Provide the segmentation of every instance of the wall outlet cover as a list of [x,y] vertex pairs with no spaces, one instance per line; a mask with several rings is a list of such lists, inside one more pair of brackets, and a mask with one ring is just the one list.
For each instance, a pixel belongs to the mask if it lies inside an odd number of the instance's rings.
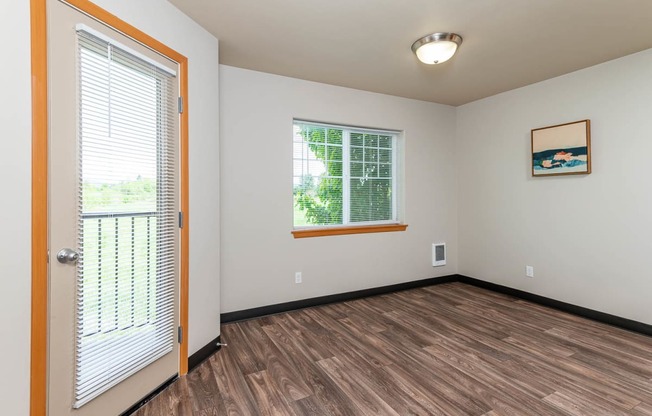
[[534,270],[532,266],[526,266],[526,276],[532,278],[534,277]]

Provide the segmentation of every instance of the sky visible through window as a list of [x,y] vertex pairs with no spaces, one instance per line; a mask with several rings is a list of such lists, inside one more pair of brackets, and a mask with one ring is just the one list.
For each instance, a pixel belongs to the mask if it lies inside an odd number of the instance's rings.
[[84,212],[103,212],[156,211],[157,163],[157,140],[161,132],[161,96],[160,81],[154,73],[133,65],[129,66],[112,57],[110,49],[97,51],[90,48],[81,48],[80,118],[81,162],[81,176]]
[[[103,76],[93,71],[88,76],[93,79],[82,79],[82,96],[84,92],[83,82],[103,85],[105,90],[101,102],[96,97],[88,100],[82,99],[82,113],[81,122],[82,136],[85,140],[92,141],[94,145],[83,148],[83,159],[82,174],[83,182],[97,184],[114,184],[127,181],[133,181],[139,178],[156,179],[156,149],[158,109],[157,82],[156,78],[97,55],[82,48],[83,59],[94,61],[99,65],[110,66],[117,76],[130,79],[139,86],[137,95],[126,85],[122,85],[113,77]],[[125,152],[125,148],[133,148],[132,142],[138,142],[138,153]]]

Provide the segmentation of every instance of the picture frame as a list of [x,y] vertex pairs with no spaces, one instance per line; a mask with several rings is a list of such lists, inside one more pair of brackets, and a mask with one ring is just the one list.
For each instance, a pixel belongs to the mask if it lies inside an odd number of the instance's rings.
[[590,119],[534,129],[531,130],[532,177],[587,174],[591,174],[591,153],[590,130]]

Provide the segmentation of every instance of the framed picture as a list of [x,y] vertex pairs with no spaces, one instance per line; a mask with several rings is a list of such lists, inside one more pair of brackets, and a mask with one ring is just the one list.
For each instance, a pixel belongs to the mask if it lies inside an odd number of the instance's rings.
[[532,158],[532,173],[533,177],[545,176],[579,174],[591,174],[590,119],[531,130]]

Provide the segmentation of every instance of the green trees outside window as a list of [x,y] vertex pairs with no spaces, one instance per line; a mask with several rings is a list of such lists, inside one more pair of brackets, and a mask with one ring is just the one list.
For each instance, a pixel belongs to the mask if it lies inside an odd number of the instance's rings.
[[395,135],[370,131],[325,126],[307,123],[295,122],[294,143],[294,226],[327,225],[349,225],[365,223],[386,223],[395,221],[395,153],[396,139]]

